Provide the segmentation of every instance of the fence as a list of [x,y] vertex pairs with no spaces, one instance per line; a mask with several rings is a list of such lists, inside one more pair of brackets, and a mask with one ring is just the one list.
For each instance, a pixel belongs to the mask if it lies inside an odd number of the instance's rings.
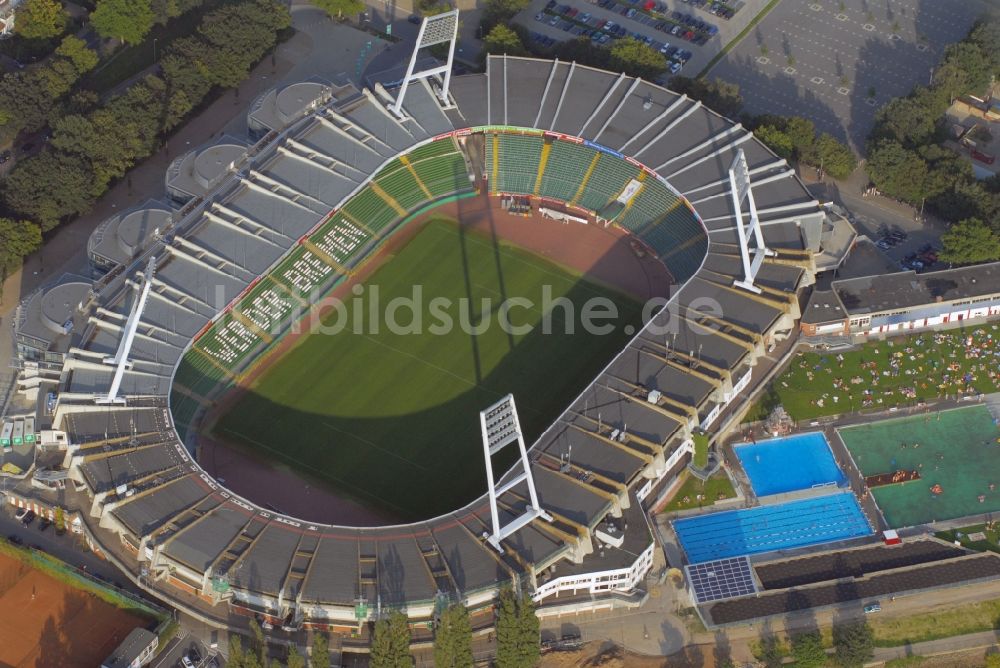
[[56,580],[91,593],[106,602],[121,608],[136,611],[159,621],[158,629],[172,618],[170,611],[152,602],[96,577],[81,569],[60,560],[44,552],[31,548],[18,547],[5,540],[0,540],[0,553],[10,556],[33,568],[43,572]]

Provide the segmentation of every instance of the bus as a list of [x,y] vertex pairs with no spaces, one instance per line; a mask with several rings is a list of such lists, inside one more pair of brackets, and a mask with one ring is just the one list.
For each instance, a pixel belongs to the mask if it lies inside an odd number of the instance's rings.
[[11,442],[12,446],[16,447],[23,445],[24,421],[20,419],[15,420]]
[[34,444],[36,440],[35,420],[34,416],[29,416],[25,418],[24,435],[24,444]]
[[4,422],[2,426],[2,431],[0,431],[0,446],[2,446],[3,451],[7,452],[11,450],[12,444],[13,422]]

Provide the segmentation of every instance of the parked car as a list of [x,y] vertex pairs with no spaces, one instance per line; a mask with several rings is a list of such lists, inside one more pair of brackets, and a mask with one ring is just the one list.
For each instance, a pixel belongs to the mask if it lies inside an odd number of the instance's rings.
[[418,15],[414,14],[413,14],[408,17],[408,22],[415,25],[419,25],[421,23],[421,19]]
[[46,518],[42,518],[39,523],[38,530],[43,532],[49,528],[52,524],[52,521]]
[[18,521],[22,521],[29,511],[29,509],[25,508],[20,508],[15,512],[15,517]]
[[681,63],[676,62],[672,62],[669,67],[671,74],[675,75],[679,73],[683,66]]
[[28,526],[35,520],[36,516],[35,511],[29,510],[21,519],[22,524],[26,527]]
[[872,604],[866,605],[863,609],[865,614],[872,614],[881,611],[881,607],[877,602]]

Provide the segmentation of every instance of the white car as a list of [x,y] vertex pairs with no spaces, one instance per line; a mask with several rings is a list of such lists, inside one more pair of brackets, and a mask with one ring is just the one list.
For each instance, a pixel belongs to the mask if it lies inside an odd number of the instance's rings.
[[864,606],[863,610],[865,614],[872,614],[881,611],[881,606],[877,603],[873,603],[875,604],[871,604]]
[[15,513],[15,518],[19,521],[23,520],[29,511],[27,508],[21,508]]
[[182,656],[181,661],[183,668],[195,668],[195,667],[191,660],[186,656]]
[[671,74],[675,75],[679,73],[684,65],[678,62],[672,62],[669,67]]

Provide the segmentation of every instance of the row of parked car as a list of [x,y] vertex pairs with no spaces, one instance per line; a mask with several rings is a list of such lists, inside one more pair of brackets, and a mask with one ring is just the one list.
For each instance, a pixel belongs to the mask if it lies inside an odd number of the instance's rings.
[[[634,31],[629,31],[622,25],[614,21],[594,16],[589,12],[580,13],[579,9],[566,5],[560,5],[554,0],[549,0],[544,10],[535,15],[535,21],[547,23],[551,26],[557,27],[573,36],[590,38],[595,45],[603,45],[613,39],[628,37],[632,37],[647,44],[661,53],[669,60],[668,67],[671,74],[677,74],[693,55],[691,51],[674,46],[666,42],[662,42]],[[557,40],[537,32],[531,32],[529,38],[544,47],[552,47]]]
[[680,0],[683,2],[702,9],[714,15],[727,20],[731,19],[742,7],[744,3],[740,2],[733,4],[722,2],[714,2],[711,0]]
[[693,15],[677,10],[671,12],[666,5],[658,0],[625,0],[621,3],[617,0],[591,0],[592,3],[619,14],[627,18],[661,31],[697,44],[703,44],[718,33],[718,27]]

